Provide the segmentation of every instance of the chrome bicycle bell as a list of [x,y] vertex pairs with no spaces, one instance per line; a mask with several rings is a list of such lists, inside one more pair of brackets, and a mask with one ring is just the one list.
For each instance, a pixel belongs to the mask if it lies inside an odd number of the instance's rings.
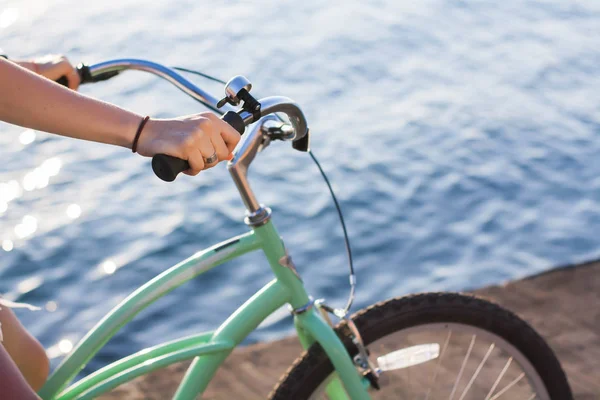
[[221,109],[227,102],[233,106],[237,106],[243,103],[241,109],[252,114],[254,123],[261,118],[261,104],[248,92],[251,90],[252,86],[248,79],[243,76],[239,75],[229,80],[229,81],[226,85],[225,90],[226,96],[218,102],[217,107]]
[[252,88],[251,82],[244,76],[239,75],[232,78],[226,83],[225,90],[226,97],[223,98],[217,105],[218,108],[221,108],[226,102],[234,106],[238,106],[243,99],[244,101],[245,94],[249,93]]

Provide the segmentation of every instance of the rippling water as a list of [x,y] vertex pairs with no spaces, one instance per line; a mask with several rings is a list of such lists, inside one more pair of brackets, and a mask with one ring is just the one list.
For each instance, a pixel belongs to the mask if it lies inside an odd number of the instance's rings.
[[[470,288],[500,282],[600,255],[600,108],[600,4],[596,1],[525,1],[503,2],[423,1],[416,4],[395,1],[349,2],[265,2],[257,4],[195,1],[151,2],[136,0],[96,2],[21,0],[0,2],[0,44],[8,54],[25,57],[50,52],[66,52],[73,62],[92,63],[120,57],[134,57],[199,69],[226,79],[239,73],[249,77],[258,95],[282,94],[293,98],[303,106],[313,131],[312,146],[338,190],[353,243],[359,284],[356,308],[390,297],[417,291]],[[110,309],[142,283],[199,249],[245,231],[241,202],[223,166],[193,178],[185,177],[167,185],[151,173],[149,162],[122,149],[66,139],[3,124],[0,128],[0,243],[0,291],[10,298],[43,306],[44,311],[18,313],[26,326],[48,347],[54,362]],[[276,143],[254,164],[251,177],[260,201],[273,207],[275,221],[313,295],[341,305],[347,293],[347,270],[340,227],[328,193],[309,157]],[[125,327],[87,368],[95,368],[144,346],[214,327],[272,276],[261,255],[256,253],[215,270],[169,294]],[[151,116],[164,117],[203,111],[198,105],[165,82],[130,71],[109,82],[82,88],[83,92]],[[284,312],[249,338],[262,341],[291,333],[290,321]],[[223,88],[209,83],[206,87],[219,95]]]

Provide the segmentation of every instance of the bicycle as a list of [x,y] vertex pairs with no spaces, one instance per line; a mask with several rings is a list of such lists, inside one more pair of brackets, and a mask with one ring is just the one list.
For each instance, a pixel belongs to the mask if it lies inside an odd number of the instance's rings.
[[[80,64],[78,68],[84,84],[113,78],[125,70],[140,70],[160,76],[217,113],[241,133],[251,124],[251,130],[243,136],[227,166],[247,210],[245,221],[251,231],[201,251],[160,274],[139,288],[107,314],[79,343],[54,371],[39,394],[43,399],[61,400],[93,398],[127,381],[173,363],[189,359],[193,360],[174,396],[176,400],[194,399],[204,391],[219,366],[236,346],[266,318],[285,304],[289,305],[300,342],[306,350],[296,361],[269,395],[273,399],[315,399],[327,396],[332,399],[407,398],[432,399],[440,397],[459,400],[474,398],[489,400],[504,398],[516,399],[569,400],[572,396],[565,374],[550,347],[528,324],[509,311],[482,299],[457,293],[426,293],[391,299],[371,306],[349,316],[356,280],[351,269],[351,295],[345,309],[334,309],[321,300],[313,300],[305,290],[302,279],[272,221],[270,209],[259,203],[248,182],[247,172],[256,155],[275,141],[291,141],[294,148],[301,151],[309,151],[309,130],[302,109],[288,97],[268,97],[257,100],[250,93],[252,85],[242,76],[233,77],[225,86],[226,96],[220,101],[185,78],[174,69],[144,60],[113,60],[90,66]],[[166,293],[222,263],[256,250],[262,250],[275,277],[226,319],[217,330],[186,337],[145,349],[113,363],[68,386],[83,367],[114,334],[140,311]],[[165,155],[155,155],[152,161],[153,170],[162,180],[171,181],[188,167],[187,162]],[[335,327],[331,321],[331,316],[341,320]]]

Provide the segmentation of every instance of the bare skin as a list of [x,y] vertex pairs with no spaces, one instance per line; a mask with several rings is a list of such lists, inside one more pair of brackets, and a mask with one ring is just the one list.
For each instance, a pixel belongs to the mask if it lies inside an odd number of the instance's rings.
[[[42,387],[46,380],[49,373],[49,361],[43,347],[22,325],[10,308],[2,306],[0,310],[0,319],[3,338],[2,344],[4,349],[9,355],[29,386],[36,391]],[[2,369],[2,361],[0,356],[0,369]],[[0,377],[0,387],[2,387],[1,383],[2,379]]]
[[17,366],[7,351],[4,346],[0,346],[0,375],[3,379],[0,379],[0,393],[2,393],[3,399],[10,400],[21,400],[40,399],[31,388],[28,383],[20,372]]
[[[142,116],[108,103],[85,96],[75,91],[79,85],[79,76],[67,59],[61,56],[48,56],[30,61],[8,61],[0,57],[0,120],[25,127],[69,137],[131,148],[133,140]],[[230,159],[234,148],[240,139],[239,133],[212,113],[206,112],[172,119],[150,119],[144,128],[138,142],[137,151],[141,156],[150,157],[156,154],[168,154],[188,161],[191,168],[184,173],[195,176],[203,170],[213,167],[221,161]],[[42,345],[27,332],[10,309],[3,307],[0,311],[0,323],[4,338],[0,350],[0,392],[3,400],[20,399],[38,399],[35,391],[39,390],[48,377],[49,363]],[[67,76],[70,90],[53,82],[62,76]],[[216,153],[219,160],[209,165],[203,161]]]
[[[0,59],[0,111],[0,120],[18,125],[74,138],[88,140],[130,148],[142,116],[125,110],[114,105],[85,96],[41,77],[11,62]],[[175,156],[188,161],[191,167],[186,173],[194,175],[217,164],[205,165],[203,159],[211,157],[216,151],[220,161],[228,159],[240,136],[231,126],[209,111],[195,115],[179,117],[174,119],[150,119],[138,141],[138,154],[149,157],[161,153]]]

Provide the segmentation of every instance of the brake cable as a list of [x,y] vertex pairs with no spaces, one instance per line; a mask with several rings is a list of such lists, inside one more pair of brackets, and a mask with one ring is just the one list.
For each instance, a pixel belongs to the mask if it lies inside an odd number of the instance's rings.
[[202,73],[202,72],[189,69],[181,67],[170,67],[173,69],[184,72],[193,74],[198,75],[205,78],[225,85],[227,83],[224,81],[214,77],[207,74]]
[[[346,305],[343,309],[333,309],[323,304],[329,311],[334,313],[339,319],[344,319],[348,313],[353,303],[355,297],[356,281],[356,277],[353,264],[352,252],[344,218],[342,211],[333,189],[327,176],[317,159],[312,150],[309,147],[308,152],[321,174],[329,190],[338,214],[342,227],[347,255],[349,264],[349,275],[350,293]],[[198,71],[180,67],[172,67],[173,69],[184,72],[197,75],[202,77],[222,84],[226,84],[226,82],[207,74]],[[279,115],[274,114],[281,122],[285,122]]]

